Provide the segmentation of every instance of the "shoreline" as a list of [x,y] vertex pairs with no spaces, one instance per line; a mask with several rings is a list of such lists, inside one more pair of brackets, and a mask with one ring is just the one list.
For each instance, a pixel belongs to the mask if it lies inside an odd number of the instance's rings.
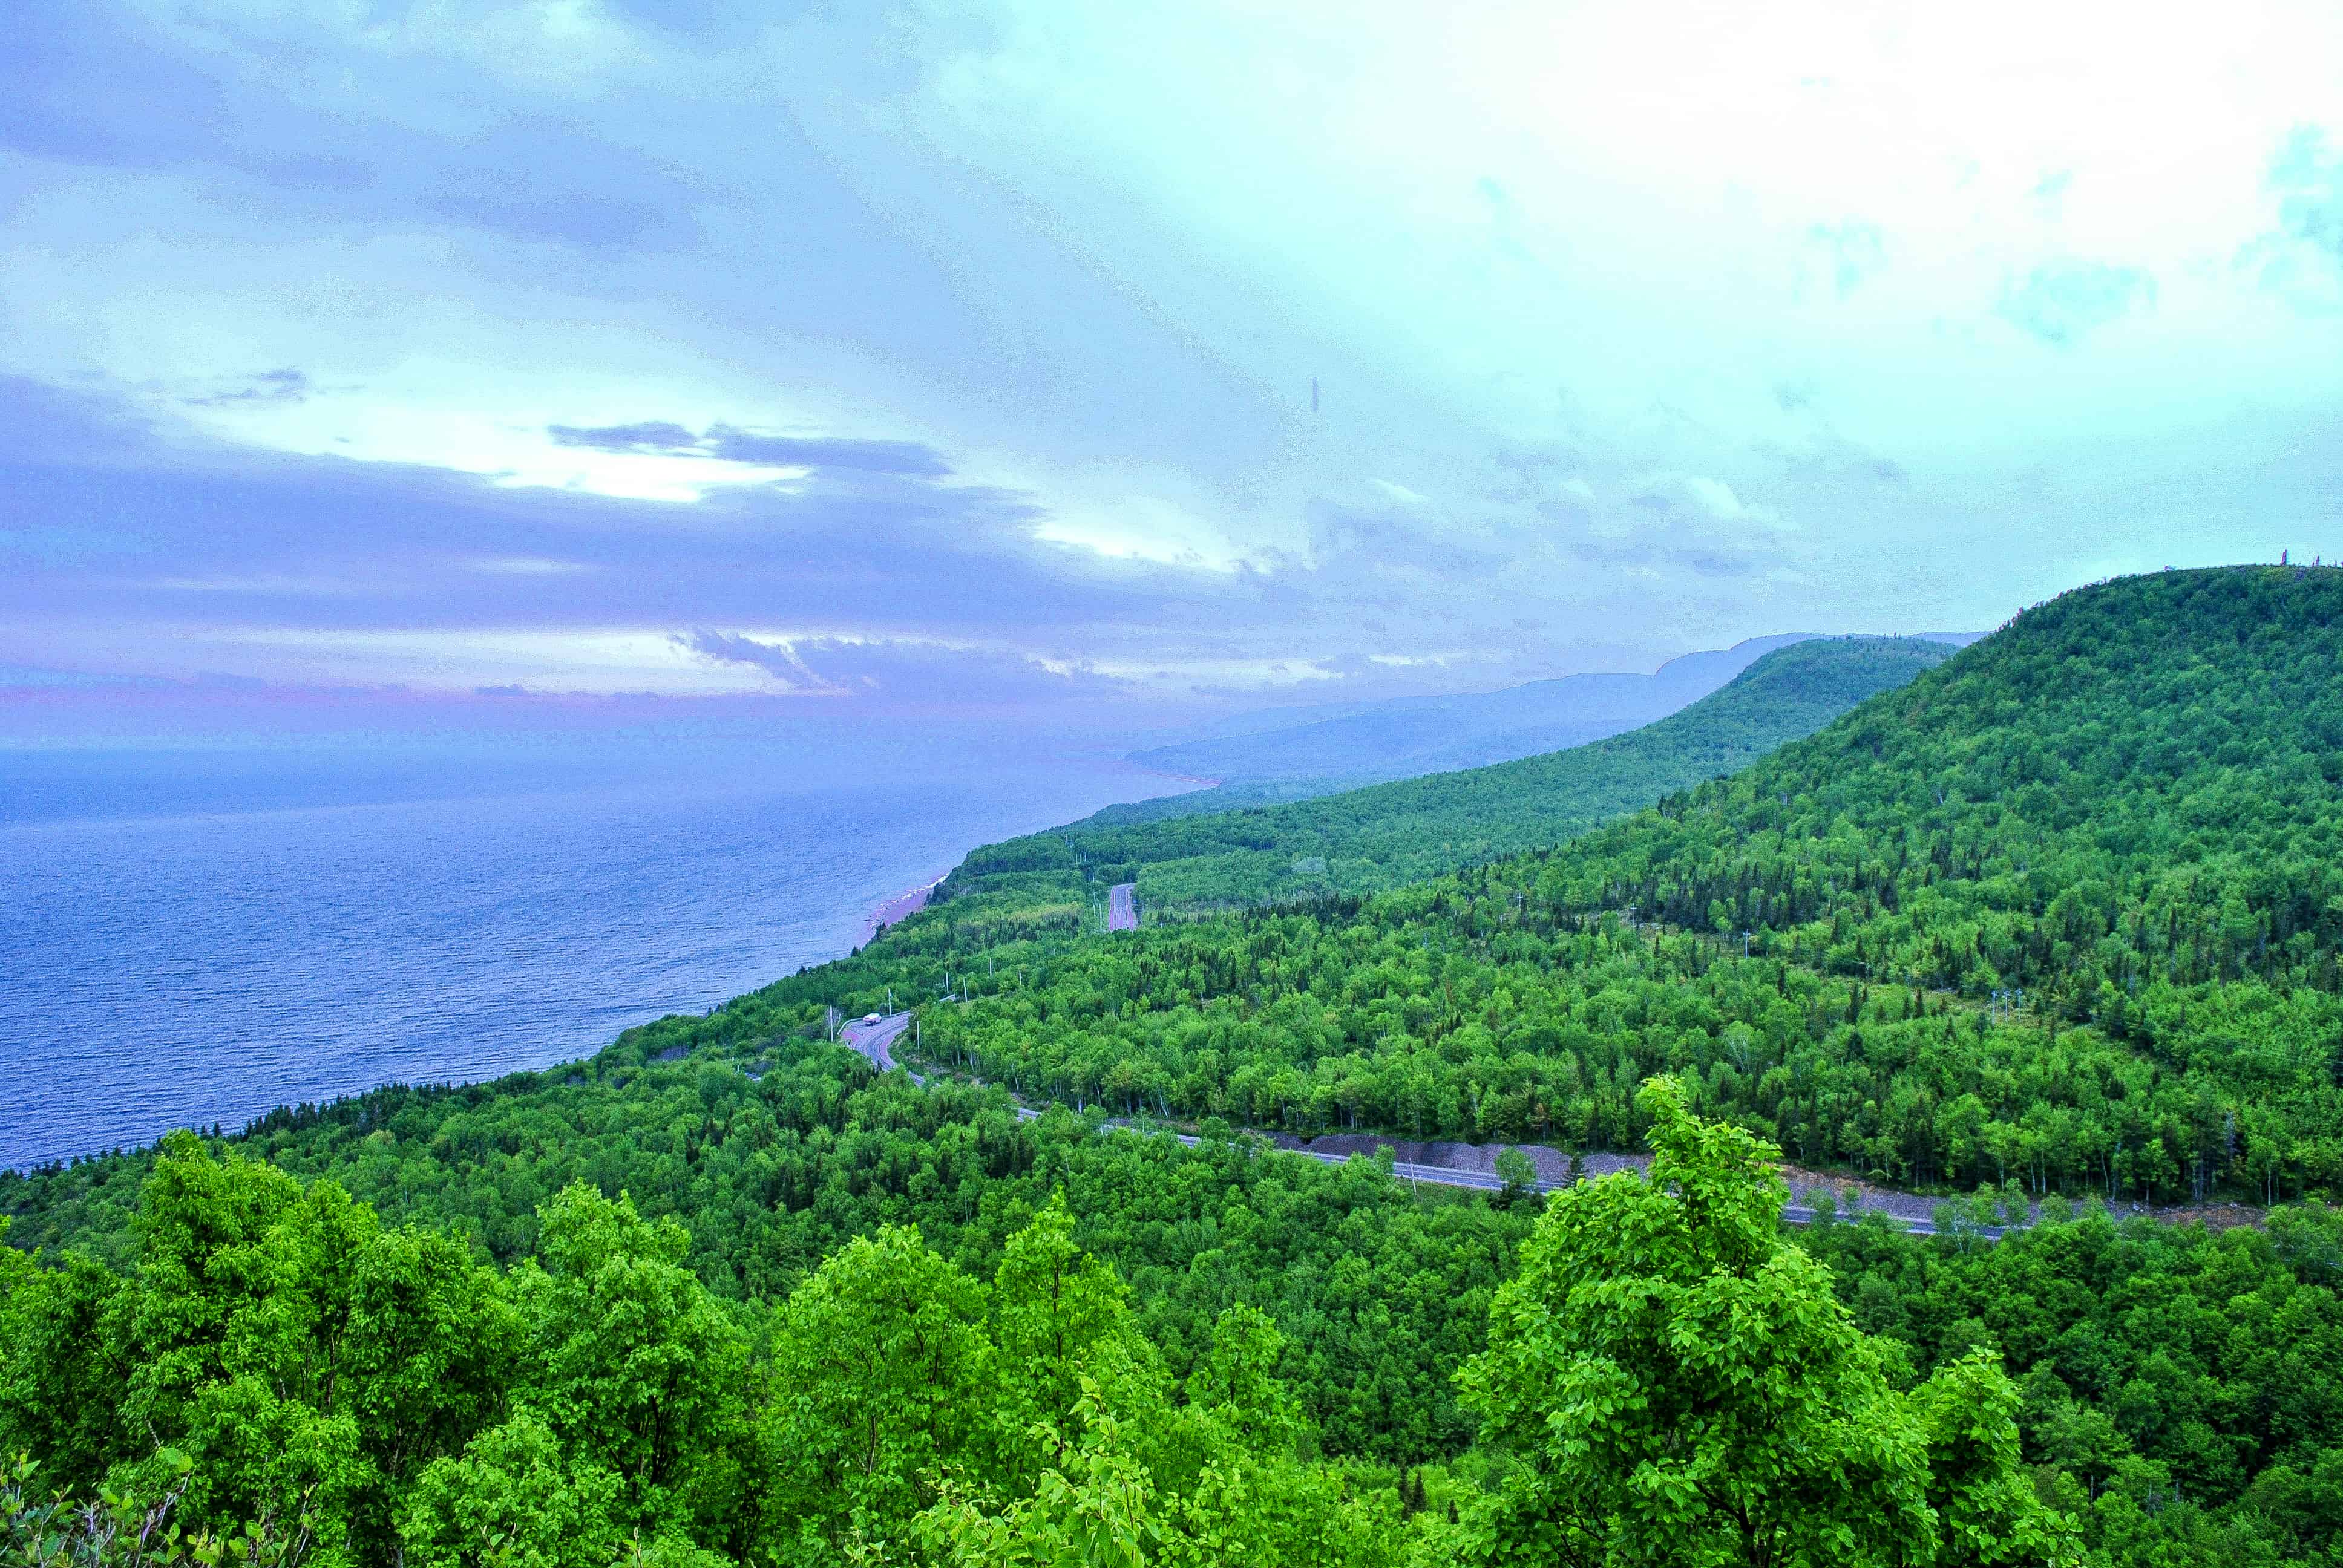
[[[959,862],[928,881],[888,897],[870,909],[862,918],[854,950],[869,945],[883,928],[890,927],[925,908],[936,888],[958,868]],[[1172,773],[1141,766],[1139,770],[1197,785],[1200,789],[1216,788],[1225,780]],[[1142,799],[1174,798],[1199,790],[1174,790],[1165,796],[1147,797]],[[1077,819],[1060,827],[1070,827],[1087,819]]]
[[925,907],[934,890],[950,873],[949,869],[926,882],[887,898],[865,914],[854,947],[858,950],[870,944],[883,927],[890,927]]

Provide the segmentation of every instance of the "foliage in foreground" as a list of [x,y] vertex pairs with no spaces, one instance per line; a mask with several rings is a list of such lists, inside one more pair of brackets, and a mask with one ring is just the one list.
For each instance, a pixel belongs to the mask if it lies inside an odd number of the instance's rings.
[[[588,1082],[378,1098],[229,1146],[315,1172],[299,1211],[334,1213],[315,1192],[348,1183],[382,1211],[347,1280],[411,1277],[397,1313],[364,1320],[401,1344],[445,1347],[397,1382],[328,1339],[302,1354],[339,1362],[334,1398],[365,1398],[371,1421],[456,1468],[434,1529],[514,1517],[504,1491],[578,1507],[612,1483],[568,1455],[539,1392],[533,1422],[496,1414],[528,1389],[509,1330],[521,1281],[578,1266],[578,1249],[552,1238],[578,1221],[577,1178],[636,1189],[628,1245],[638,1288],[664,1281],[686,1309],[665,1319],[749,1347],[739,1398],[771,1399],[777,1323],[849,1242],[917,1225],[938,1279],[995,1280],[1012,1241],[1062,1191],[1081,1250],[1113,1267],[1140,1333],[1175,1388],[1209,1374],[1222,1316],[1239,1308],[1273,1319],[1282,1342],[1276,1369],[1303,1427],[1358,1501],[1463,1518],[1517,1461],[1502,1441],[1467,1448],[1483,1411],[1460,1409],[1449,1374],[1490,1343],[1492,1292],[1513,1277],[1533,1209],[1409,1189],[1363,1161],[1340,1169],[1213,1141],[1189,1151],[1168,1139],[1100,1133],[1063,1114],[1021,1125],[992,1097],[958,1089],[920,1091],[810,1045],[755,1078],[709,1060],[644,1064],[622,1052]],[[2016,1378],[2018,1437],[2037,1488],[2081,1518],[2087,1548],[2108,1560],[2239,1565],[2323,1562],[2343,1543],[2342,1217],[2311,1207],[2228,1232],[2057,1212],[1995,1247],[1845,1221],[1801,1235],[1900,1391],[1996,1350]],[[0,1250],[0,1444],[40,1462],[36,1494],[60,1485],[85,1498],[151,1439],[122,1420],[139,1352],[124,1340],[151,1287],[146,1224],[116,1241],[106,1199],[135,1190],[136,1162],[118,1160],[23,1185],[60,1201],[25,1213],[51,1236],[72,1215],[76,1240],[39,1262]],[[243,1355],[264,1349],[257,1323],[300,1322],[282,1282],[307,1269],[307,1225],[286,1210],[256,1251],[218,1242],[196,1272],[266,1293],[266,1313],[230,1312]],[[264,1179],[217,1151],[218,1172],[176,1167],[155,1189],[167,1212],[190,1188],[226,1195]],[[596,1336],[562,1335],[568,1355],[583,1359]],[[767,1486],[751,1451],[739,1474]],[[413,1474],[395,1454],[377,1472]]]
[[[1675,1084],[1654,1084],[1655,1184],[1619,1176],[1559,1199],[1538,1222],[1520,1275],[1499,1294],[1489,1346],[1460,1376],[1505,1480],[1450,1518],[1406,1510],[1408,1485],[1324,1456],[1322,1439],[1284,1376],[1289,1345],[1269,1315],[1243,1303],[1223,1310],[1184,1376],[1171,1371],[1115,1270],[1081,1248],[1061,1196],[1009,1239],[989,1282],[930,1249],[916,1228],[884,1226],[845,1245],[766,1316],[728,1312],[685,1267],[684,1228],[576,1185],[546,1206],[538,1253],[501,1271],[443,1232],[386,1225],[329,1180],[302,1185],[274,1168],[176,1138],[146,1183],[135,1275],[9,1253],[0,1318],[0,1432],[39,1451],[5,1504],[21,1561],[219,1561],[444,1564],[764,1562],[1397,1563],[1404,1554],[1514,1561],[1525,1542],[1601,1563],[2049,1561],[2060,1525],[2023,1483],[2013,1390],[1982,1356],[1900,1394],[1818,1267],[1775,1231],[1783,1189],[1748,1134],[1691,1116]],[[98,1503],[38,1503],[25,1483],[35,1473]]]

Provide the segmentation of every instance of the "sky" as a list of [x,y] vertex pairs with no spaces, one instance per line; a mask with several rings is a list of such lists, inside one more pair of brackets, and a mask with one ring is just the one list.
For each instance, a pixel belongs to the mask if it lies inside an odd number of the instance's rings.
[[15,0],[0,60],[0,738],[123,734],[207,714],[258,729],[377,710],[456,723],[482,712],[769,711],[840,717],[951,714],[1127,726],[1276,703],[1487,689],[1792,631],[1981,630],[2069,586],[2162,566],[2343,553],[2343,9],[2326,0],[2163,8],[2127,4],[1421,5],[820,5],[354,0]]

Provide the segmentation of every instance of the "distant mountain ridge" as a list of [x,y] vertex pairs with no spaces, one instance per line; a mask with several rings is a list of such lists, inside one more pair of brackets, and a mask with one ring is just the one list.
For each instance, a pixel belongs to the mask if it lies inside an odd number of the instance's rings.
[[1269,903],[1328,892],[1370,892],[1557,842],[1748,763],[1786,742],[1812,734],[1866,699],[1903,685],[1952,655],[1948,638],[1799,638],[1768,652],[1712,692],[1659,721],[1581,746],[1475,769],[1435,773],[1282,803],[1237,799],[1218,812],[1173,810],[1180,800],[1111,809],[1079,823],[974,850],[939,889],[939,901],[1021,915],[1083,908],[1109,883],[1135,880],[1142,901],[1156,910]]
[[[1720,689],[1766,654],[1825,634],[1792,632],[1746,639],[1728,648],[1694,652],[1668,661],[1653,673],[1583,673],[1485,692],[1262,710],[1220,721],[1201,737],[1133,751],[1130,759],[1165,771],[1222,780],[1229,808],[1439,772],[1473,769],[1586,744],[1656,721]],[[1966,646],[1973,634],[1921,634],[1921,640]]]

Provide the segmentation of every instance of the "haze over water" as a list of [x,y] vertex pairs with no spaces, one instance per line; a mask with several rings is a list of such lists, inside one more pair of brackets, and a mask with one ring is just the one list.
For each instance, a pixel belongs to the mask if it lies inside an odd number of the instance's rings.
[[151,1140],[173,1126],[241,1123],[276,1105],[328,1099],[390,1081],[478,1081],[591,1053],[628,1026],[670,1011],[697,1010],[850,948],[879,900],[946,871],[969,847],[1179,786],[1103,756],[903,736],[671,749],[648,745],[578,757],[0,752],[0,1164],[25,1165]]

